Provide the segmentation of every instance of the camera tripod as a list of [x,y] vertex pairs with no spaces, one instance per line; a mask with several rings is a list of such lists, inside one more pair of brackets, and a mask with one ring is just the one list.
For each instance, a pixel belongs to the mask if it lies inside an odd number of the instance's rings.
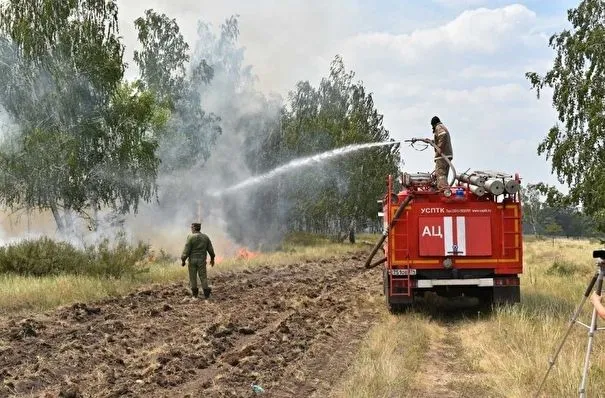
[[598,258],[597,264],[598,269],[587,287],[583,297],[572,318],[569,323],[569,326],[553,357],[549,362],[550,365],[545,375],[535,396],[537,398],[571,330],[575,322],[578,323],[587,328],[588,328],[588,343],[585,358],[581,383],[578,391],[580,398],[586,398],[586,388],[590,359],[593,343],[594,336],[597,331],[605,328],[597,328],[597,311],[595,307],[592,313],[591,324],[587,325],[577,320],[584,304],[591,294],[596,285],[595,291],[597,295],[601,295],[603,280],[605,273],[605,259],[602,250],[593,252],[593,258]]

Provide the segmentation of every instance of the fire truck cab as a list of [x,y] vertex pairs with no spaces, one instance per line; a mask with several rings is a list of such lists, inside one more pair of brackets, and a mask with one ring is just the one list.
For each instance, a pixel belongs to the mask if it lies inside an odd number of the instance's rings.
[[381,202],[382,208],[381,216],[385,227],[392,226],[382,247],[385,255],[383,274],[385,298],[391,310],[399,310],[414,303],[416,298],[430,291],[444,297],[461,296],[477,297],[482,305],[520,302],[520,275],[522,271],[523,256],[521,206],[519,195],[520,181],[519,175],[511,176],[504,173],[475,171],[458,177],[458,182],[444,192],[434,189],[434,178],[430,173],[404,174],[399,179],[400,193],[393,192],[393,179],[390,175],[387,180],[387,193]]

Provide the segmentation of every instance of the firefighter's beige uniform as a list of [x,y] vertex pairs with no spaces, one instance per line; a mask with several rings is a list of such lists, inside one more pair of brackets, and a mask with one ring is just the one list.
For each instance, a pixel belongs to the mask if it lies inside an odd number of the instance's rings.
[[[448,130],[442,122],[438,118],[434,117],[431,121],[433,128],[434,140],[435,144],[439,149],[443,155],[447,157],[451,161],[453,158],[453,153],[450,135]],[[450,186],[449,185],[447,180],[450,167],[446,160],[440,156],[437,150],[435,150],[435,173],[437,181],[437,186],[440,191]]]

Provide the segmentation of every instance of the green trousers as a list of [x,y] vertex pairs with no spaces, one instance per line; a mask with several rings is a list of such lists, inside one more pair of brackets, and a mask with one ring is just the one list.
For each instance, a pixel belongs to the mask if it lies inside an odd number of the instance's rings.
[[203,289],[207,289],[208,285],[206,267],[206,262],[194,261],[190,261],[188,265],[190,287],[191,286],[192,289],[196,289],[198,285],[197,282],[198,275]]

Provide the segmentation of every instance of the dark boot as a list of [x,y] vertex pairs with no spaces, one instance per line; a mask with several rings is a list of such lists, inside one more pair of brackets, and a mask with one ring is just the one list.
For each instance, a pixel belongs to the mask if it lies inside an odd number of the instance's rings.
[[199,293],[199,289],[197,288],[192,288],[192,296],[197,298]]
[[210,296],[211,292],[211,288],[210,287],[208,288],[203,289],[204,296],[207,300]]

